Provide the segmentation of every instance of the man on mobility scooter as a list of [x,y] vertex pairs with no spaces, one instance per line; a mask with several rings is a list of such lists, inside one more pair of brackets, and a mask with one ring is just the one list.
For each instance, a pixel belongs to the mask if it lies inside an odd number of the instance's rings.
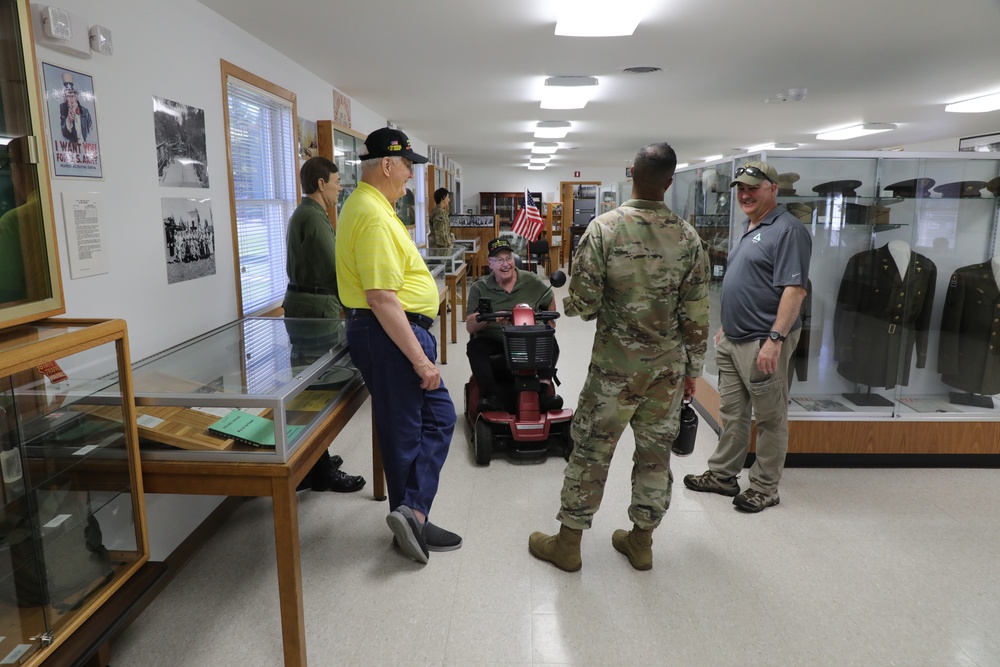
[[[552,424],[564,425],[555,435],[565,432],[568,442],[568,425],[573,413],[562,409],[563,400],[552,388],[559,348],[550,329],[558,315],[552,289],[534,273],[517,268],[510,243],[499,237],[487,243],[491,273],[476,281],[470,289],[466,307],[466,325],[471,337],[466,349],[473,377],[466,389],[466,417],[475,437],[477,462],[488,464],[492,453],[492,441],[511,437],[517,446],[510,453],[534,456],[545,455]],[[504,331],[515,324],[517,346],[525,346],[514,359],[509,358]]]

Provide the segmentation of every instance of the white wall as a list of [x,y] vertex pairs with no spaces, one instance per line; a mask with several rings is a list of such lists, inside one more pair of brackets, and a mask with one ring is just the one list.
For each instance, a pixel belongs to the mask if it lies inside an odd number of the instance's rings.
[[[60,0],[58,6],[84,19],[88,25],[101,24],[112,30],[114,55],[81,59],[37,45],[35,59],[93,75],[97,97],[97,116],[104,180],[52,178],[53,202],[68,317],[121,317],[128,322],[132,359],[140,359],[236,318],[237,310],[224,125],[220,59],[224,59],[297,94],[298,116],[314,120],[333,118],[333,84],[325,82],[193,0]],[[152,110],[153,95],[206,110],[209,189],[163,188],[158,185]],[[211,197],[216,236],[216,275],[171,285],[167,284],[161,209],[161,197]],[[63,193],[97,192],[102,194],[101,219],[110,272],[74,281],[70,277],[61,197]],[[221,498],[166,496],[149,496],[147,507],[153,559],[163,559],[221,502]],[[364,134],[385,124],[385,119],[353,100],[352,125]],[[427,145],[412,137],[416,149],[425,149]]]

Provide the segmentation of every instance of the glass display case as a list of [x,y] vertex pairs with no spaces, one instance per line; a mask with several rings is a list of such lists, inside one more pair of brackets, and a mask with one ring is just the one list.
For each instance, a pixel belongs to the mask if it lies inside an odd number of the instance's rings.
[[39,89],[30,36],[30,4],[22,0],[0,0],[0,35],[2,39],[0,66],[0,200],[0,329],[65,312],[54,229]]
[[347,350],[344,320],[321,319],[249,317],[228,324],[134,364],[133,371],[140,450],[142,458],[285,463],[338,405],[363,383],[359,373],[353,368]]
[[125,323],[120,320],[105,321],[46,320],[0,331],[0,507],[0,664],[38,664],[149,559],[131,388]]
[[443,265],[445,273],[454,274],[458,272],[465,264],[465,254],[466,250],[464,246],[457,244],[452,248],[419,248],[420,255],[428,266]]
[[[1000,244],[998,222],[1000,159],[987,153],[794,153],[750,154],[716,164],[716,182],[728,185],[734,169],[751,160],[765,160],[779,171],[778,200],[810,230],[813,239],[809,295],[802,309],[803,330],[793,357],[790,414],[792,420],[856,420],[888,418],[921,421],[1000,421]],[[697,217],[708,168],[682,170],[674,183],[684,185],[674,197],[695,195],[694,207],[675,199],[677,208]],[[738,239],[744,216],[738,206],[725,213],[730,225],[730,239]],[[717,330],[720,289],[711,290],[711,331]],[[715,384],[714,351],[708,351],[704,379]]]
[[342,187],[338,200],[337,207],[338,215],[347,198],[356,188],[360,179],[360,172],[359,147],[363,146],[363,140],[343,131],[334,129],[333,133],[334,139],[334,161],[338,168],[340,176],[340,183]]

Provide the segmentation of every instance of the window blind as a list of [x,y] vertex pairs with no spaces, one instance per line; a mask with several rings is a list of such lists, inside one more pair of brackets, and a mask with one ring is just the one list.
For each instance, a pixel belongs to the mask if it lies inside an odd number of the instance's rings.
[[292,104],[246,82],[230,76],[227,80],[230,144],[233,171],[234,207],[236,213],[241,297],[243,313],[249,315],[277,305],[283,297],[287,282],[286,269],[286,224],[296,204],[296,161],[295,128]]

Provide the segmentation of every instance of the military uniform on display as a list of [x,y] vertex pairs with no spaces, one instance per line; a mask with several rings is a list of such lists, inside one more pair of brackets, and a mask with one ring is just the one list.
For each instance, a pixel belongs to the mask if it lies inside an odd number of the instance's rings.
[[669,466],[670,447],[677,434],[684,377],[700,376],[708,334],[708,287],[710,279],[707,251],[695,230],[660,202],[632,199],[591,222],[577,250],[569,293],[564,302],[566,314],[597,321],[590,367],[572,426],[574,449],[565,473],[558,520],[569,528],[588,528],[600,505],[612,456],[624,427],[631,425],[635,436],[632,500],[628,515],[636,526],[645,529],[657,528],[670,502],[672,477]]
[[442,208],[436,205],[430,214],[429,223],[430,231],[427,241],[427,247],[431,248],[452,249],[454,242],[454,237],[450,230],[450,218],[447,212]]
[[893,388],[897,384],[908,385],[914,347],[917,355],[916,366],[922,369],[926,364],[929,330],[937,270],[935,264],[925,256],[912,252],[903,278],[887,246],[856,254],[848,261],[838,294],[834,323],[835,359],[838,363],[838,373],[850,381],[871,387]]
[[952,274],[946,296],[942,317],[938,364],[938,372],[942,374],[942,381],[949,386],[971,393],[989,395],[1000,393],[1000,290],[997,285],[991,262],[960,267]]
[[327,213],[319,203],[304,196],[301,203],[295,210],[289,221],[287,236],[287,255],[286,266],[289,282],[282,306],[287,317],[301,318],[310,317],[339,318],[341,307],[337,290],[335,258],[335,232]]

